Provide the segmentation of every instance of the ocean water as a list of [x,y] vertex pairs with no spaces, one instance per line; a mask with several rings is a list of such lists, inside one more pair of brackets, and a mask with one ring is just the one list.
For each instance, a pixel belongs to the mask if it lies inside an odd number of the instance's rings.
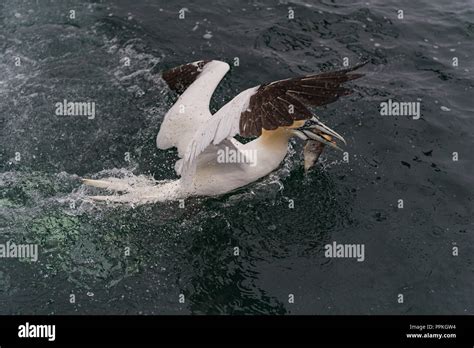
[[[474,314],[473,220],[474,166],[473,162],[474,106],[474,3],[470,1],[235,1],[104,1],[2,0],[0,8],[0,243],[36,244],[40,253],[37,261],[8,258],[0,259],[0,314],[451,314]],[[365,77],[351,83],[355,93],[315,112],[320,119],[346,137],[348,161],[334,151],[325,151],[316,169],[306,176],[302,168],[301,145],[296,140],[280,169],[256,183],[219,197],[187,199],[183,209],[175,202],[140,205],[93,204],[85,198],[95,191],[81,185],[80,177],[125,177],[147,184],[148,178],[173,179],[177,152],[156,150],[155,138],[164,115],[176,98],[160,77],[162,70],[200,59],[218,59],[232,63],[232,69],[216,91],[211,109],[216,110],[245,88],[283,78],[342,68],[345,57],[351,65],[366,60]],[[334,242],[364,244],[365,260],[325,257],[325,245]],[[96,102],[96,117],[55,115],[55,104],[64,100]],[[380,103],[389,100],[421,103],[421,117],[380,115]]]

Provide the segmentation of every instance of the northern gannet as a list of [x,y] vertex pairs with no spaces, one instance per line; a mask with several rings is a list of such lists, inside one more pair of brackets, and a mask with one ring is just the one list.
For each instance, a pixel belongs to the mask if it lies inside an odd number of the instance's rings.
[[[267,175],[279,167],[287,153],[290,138],[295,136],[307,142],[304,149],[305,169],[309,169],[316,161],[325,145],[341,150],[333,139],[346,143],[343,137],[322,123],[304,105],[320,106],[332,103],[342,96],[350,94],[351,90],[340,86],[345,82],[361,77],[359,73],[348,74],[364,64],[341,70],[285,79],[247,89],[240,93],[213,115],[209,109],[210,100],[217,86],[230,68],[227,63],[215,60],[202,60],[172,68],[161,75],[170,88],[181,95],[165,116],[156,139],[157,148],[163,150],[176,147],[180,158],[175,164],[175,171],[180,178],[172,181],[157,181],[155,186],[134,184],[122,179],[112,178],[97,180],[83,179],[84,184],[124,193],[120,195],[92,196],[92,199],[101,201],[142,203],[184,199],[191,196],[214,196],[226,193],[249,184]],[[236,139],[237,135],[244,138],[257,138],[244,144]]]

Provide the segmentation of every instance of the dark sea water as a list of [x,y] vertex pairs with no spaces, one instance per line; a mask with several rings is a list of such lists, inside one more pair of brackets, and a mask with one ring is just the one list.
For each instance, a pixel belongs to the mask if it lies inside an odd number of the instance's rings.
[[[0,243],[38,243],[39,261],[0,259],[0,314],[423,314],[474,314],[473,214],[474,150],[474,2],[470,1],[204,1],[103,1],[2,0],[0,7]],[[81,184],[80,177],[127,176],[152,176],[157,179],[174,179],[175,150],[157,151],[154,141],[165,112],[176,98],[160,77],[165,69],[200,59],[218,59],[233,63],[236,56],[239,60],[216,91],[212,107],[214,111],[244,89],[277,79],[342,68],[344,56],[352,65],[367,59],[364,78],[353,82],[354,94],[326,107],[315,110],[320,119],[346,137],[349,162],[344,162],[341,153],[325,151],[317,168],[306,177],[302,168],[301,145],[296,140],[280,169],[256,183],[221,197],[188,199],[183,210],[174,202],[133,206],[95,205],[84,199],[91,191]],[[331,242],[365,244],[365,260],[325,258],[324,246]],[[421,102],[421,117],[380,116],[380,103],[388,100]],[[63,100],[96,102],[96,117],[55,115],[55,103]],[[181,9],[186,7],[184,20],[177,18]],[[399,9],[404,10],[404,19],[397,18]],[[294,19],[288,19],[289,9],[294,10]],[[453,257],[453,247],[458,247],[459,255]],[[70,10],[75,10],[75,19],[69,18]]]

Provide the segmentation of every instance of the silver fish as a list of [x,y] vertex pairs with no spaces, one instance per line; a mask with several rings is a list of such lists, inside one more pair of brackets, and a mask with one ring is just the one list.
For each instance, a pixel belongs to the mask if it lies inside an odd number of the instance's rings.
[[307,140],[305,144],[303,152],[304,156],[304,168],[306,174],[313,166],[314,166],[322,152],[325,146],[324,144],[318,141],[312,140]]

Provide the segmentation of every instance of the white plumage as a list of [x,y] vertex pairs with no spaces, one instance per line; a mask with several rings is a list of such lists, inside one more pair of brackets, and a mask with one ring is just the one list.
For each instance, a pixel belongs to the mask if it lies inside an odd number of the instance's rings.
[[[98,196],[90,197],[96,200],[142,203],[180,199],[192,196],[212,196],[222,194],[251,183],[268,174],[278,167],[286,155],[290,137],[297,136],[303,139],[315,139],[327,145],[334,146],[331,136],[342,139],[338,134],[317,121],[320,126],[302,127],[309,114],[302,104],[302,100],[310,101],[309,96],[317,101],[312,104],[324,104],[348,91],[339,87],[340,83],[356,77],[344,74],[349,70],[340,72],[336,75],[314,75],[301,79],[289,79],[247,89],[240,93],[212,116],[208,107],[214,91],[229,69],[228,63],[217,61],[199,61],[170,70],[165,79],[173,87],[184,90],[178,99],[165,116],[156,139],[157,149],[177,148],[180,159],[175,163],[175,171],[180,178],[174,181],[158,182],[153,187],[129,184],[125,179],[112,178],[99,180],[84,179],[85,184],[115,191],[124,191],[124,195]],[[260,136],[244,145],[234,138],[238,134],[249,134],[249,132],[259,132]],[[290,105],[296,100],[295,109],[306,117],[297,117],[282,108],[281,100]],[[242,161],[221,160],[224,153],[233,155]],[[308,133],[308,128],[319,128],[319,133]],[[330,89],[340,94],[320,93]],[[295,99],[294,93],[301,93],[302,99]]]

